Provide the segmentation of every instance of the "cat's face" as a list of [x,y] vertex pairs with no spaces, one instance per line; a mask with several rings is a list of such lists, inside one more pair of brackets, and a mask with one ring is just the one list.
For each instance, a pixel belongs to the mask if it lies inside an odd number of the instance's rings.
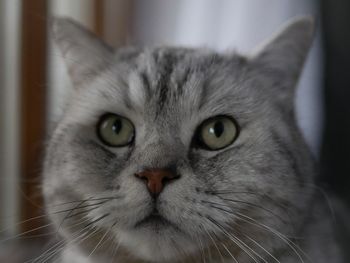
[[[71,241],[86,231],[93,240],[94,231],[100,230],[97,241],[113,239],[137,257],[153,261],[179,259],[185,254],[197,253],[217,241],[228,248],[238,245],[229,241],[231,235],[239,235],[242,241],[249,238],[263,239],[264,234],[251,236],[257,223],[269,225],[286,234],[292,233],[298,217],[308,202],[305,186],[313,177],[310,157],[296,126],[293,115],[293,90],[311,39],[311,25],[309,20],[301,20],[288,27],[256,56],[246,58],[236,55],[224,56],[205,50],[162,48],[146,50],[124,49],[113,52],[78,26],[66,20],[59,20],[56,26],[57,41],[65,56],[76,89],[61,120],[54,132],[47,151],[44,182],[44,192],[49,213],[58,209],[54,204],[66,203],[65,208],[74,208],[66,213],[58,213],[51,216],[63,235]],[[290,58],[280,57],[290,51]]]

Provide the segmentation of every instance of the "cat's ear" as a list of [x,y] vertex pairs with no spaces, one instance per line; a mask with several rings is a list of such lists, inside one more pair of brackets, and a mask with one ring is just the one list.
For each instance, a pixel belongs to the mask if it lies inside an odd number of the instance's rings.
[[95,76],[108,65],[109,60],[113,54],[112,48],[110,47],[92,33],[79,24],[68,18],[54,18],[52,21],[52,35],[55,43],[60,50],[63,57],[73,84],[75,87],[79,87],[86,83],[87,81]]
[[286,25],[266,43],[260,46],[254,53],[251,58],[253,62],[257,64],[259,68],[264,69],[268,72],[271,72],[279,83],[286,89],[294,94],[294,88],[297,82],[307,56],[308,52],[313,40],[315,27],[314,24],[314,18],[310,16],[303,16],[305,17],[300,17],[293,20]]

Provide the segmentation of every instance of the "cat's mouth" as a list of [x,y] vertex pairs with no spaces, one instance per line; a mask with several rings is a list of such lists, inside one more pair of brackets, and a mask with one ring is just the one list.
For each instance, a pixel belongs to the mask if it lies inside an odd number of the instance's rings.
[[154,208],[152,212],[141,220],[135,224],[135,228],[146,227],[151,227],[159,230],[162,228],[172,227],[178,229],[178,227],[168,220],[163,216],[162,216],[156,208]]

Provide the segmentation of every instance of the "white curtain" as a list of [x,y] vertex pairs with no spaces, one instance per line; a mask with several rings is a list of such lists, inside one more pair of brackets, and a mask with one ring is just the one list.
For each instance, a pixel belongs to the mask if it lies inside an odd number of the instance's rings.
[[[235,50],[245,53],[249,51],[268,37],[289,19],[295,16],[306,14],[318,14],[316,1],[307,0],[178,0],[135,0],[134,43],[147,46],[164,45],[201,46],[209,47],[219,51]],[[322,92],[321,88],[322,68],[322,60],[319,36],[314,44],[299,84],[296,103],[298,120],[300,126],[309,145],[316,156],[318,155],[322,130]]]
[[19,213],[19,172],[19,158],[20,124],[19,120],[20,102],[20,90],[19,86],[20,72],[20,13],[21,7],[20,0],[0,0],[0,41],[1,39],[0,50],[1,54],[0,59],[0,131],[0,204],[1,216],[0,225],[0,235],[13,235],[17,230],[16,222],[18,221]]

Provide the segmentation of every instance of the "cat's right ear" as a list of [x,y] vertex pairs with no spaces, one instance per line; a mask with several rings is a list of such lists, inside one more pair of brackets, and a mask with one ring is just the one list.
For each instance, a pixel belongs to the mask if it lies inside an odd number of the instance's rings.
[[85,84],[87,81],[95,76],[108,65],[109,60],[113,53],[113,49],[106,44],[91,32],[69,18],[54,18],[52,21],[52,32],[53,40],[60,50],[63,57],[73,84],[75,87],[79,87]]
[[268,74],[269,80],[274,82],[274,84],[270,86],[277,98],[281,99],[283,103],[287,102],[287,105],[293,105],[295,92],[295,88],[314,37],[315,25],[314,18],[309,16],[304,16],[295,18],[289,22],[272,37],[251,55],[251,60],[259,70],[267,74]]

